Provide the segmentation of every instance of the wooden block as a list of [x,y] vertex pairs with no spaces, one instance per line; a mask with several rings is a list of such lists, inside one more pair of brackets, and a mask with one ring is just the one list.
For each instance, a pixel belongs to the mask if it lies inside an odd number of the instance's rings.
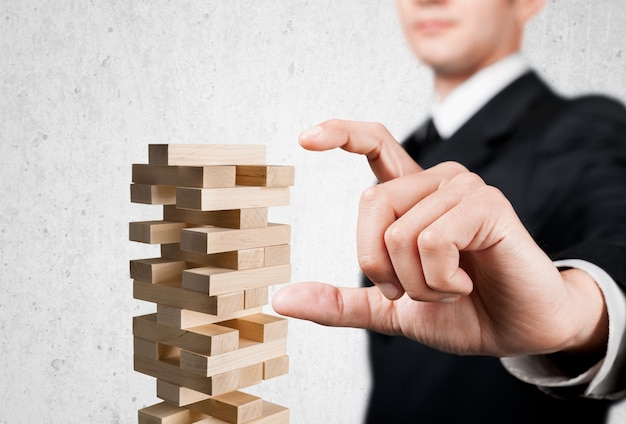
[[244,249],[236,251],[216,253],[209,256],[208,264],[213,266],[227,268],[235,270],[241,270],[259,268],[264,266],[265,262],[265,252],[264,248],[252,248],[250,249]]
[[276,187],[286,187],[294,185],[295,168],[292,166],[266,165],[241,165],[236,167],[236,185]]
[[239,391],[235,391],[228,393],[189,405],[189,408],[213,417],[220,419],[232,424],[242,424],[247,423],[262,416],[262,398]]
[[154,221],[145,221],[129,222],[129,240],[134,241],[151,244],[174,243],[180,243],[181,230],[189,226],[185,223],[153,220]]
[[142,184],[130,184],[130,195],[132,203],[136,203],[156,205],[176,205],[176,187],[172,186],[162,186]]
[[284,355],[279,357],[268,360],[263,363],[263,379],[266,380],[274,378],[283,375],[287,375],[289,368],[289,355]]
[[159,343],[149,340],[142,339],[138,337],[134,337],[134,355],[156,360],[175,357],[180,357],[180,349],[176,347]]
[[166,166],[143,164],[132,164],[132,179],[133,183],[167,186],[179,186],[205,188],[230,187],[234,187],[236,179],[236,166]]
[[245,339],[240,338],[239,349],[235,351],[213,356],[208,356],[184,350],[180,351],[180,368],[202,376],[210,376],[230,371],[268,360],[286,354],[286,339],[279,340],[265,343],[260,343]]
[[[215,324],[206,324],[184,330],[165,326],[158,324],[156,320],[156,314],[147,314],[149,315],[138,316],[133,318],[133,335],[137,338],[194,352],[209,356],[221,354],[234,351],[239,348],[239,335],[236,329]],[[156,359],[175,356],[169,352],[166,356],[160,352],[156,352],[159,354]],[[144,356],[142,355],[136,352],[137,355]],[[154,356],[147,356],[151,358]]]
[[[158,408],[154,405],[144,408],[139,411],[139,424],[179,424],[182,422],[176,421],[158,421],[168,419],[168,415],[173,415],[182,410],[189,412],[189,416],[185,417],[182,423],[187,424],[221,424],[227,422],[214,417],[209,417],[197,411],[193,411],[185,408],[181,408],[163,401],[160,405],[165,405]],[[261,409],[261,416],[248,422],[247,424],[289,424],[289,409],[271,402],[264,400]],[[151,361],[142,360],[141,358],[135,358],[135,368],[145,369],[157,368],[152,366]]]
[[189,269],[184,271],[182,283],[183,288],[212,296],[235,292],[243,291],[247,289],[284,283],[289,282],[291,275],[291,264],[243,270],[233,270],[225,268],[213,267],[206,267]]
[[240,144],[236,145],[216,144],[149,144],[149,164],[156,165],[204,166],[215,165],[261,165],[266,163],[266,145]]
[[232,313],[219,316],[198,312],[190,310],[172,307],[160,304],[157,304],[157,323],[170,327],[180,329],[185,329],[194,327],[205,324],[218,323],[226,319],[231,319],[253,313],[258,313],[262,311],[262,307],[238,311]]
[[152,341],[146,340],[137,337],[133,337],[133,350],[135,355],[138,356],[153,359],[160,359],[158,348],[158,344]]
[[166,258],[172,260],[178,260],[195,264],[204,265],[208,265],[210,260],[209,259],[209,255],[202,253],[186,251],[180,249],[180,243],[171,243],[167,244],[161,244],[161,257]]
[[185,222],[192,224],[205,225],[210,225],[219,227],[240,229],[255,228],[261,228],[267,226],[268,211],[267,207],[225,210],[211,211],[199,211],[187,209],[179,209],[174,205],[165,205],[163,208],[163,220]]
[[234,229],[206,226],[190,228],[186,228],[181,231],[181,235],[180,246],[182,250],[208,254],[279,245],[288,244],[290,241],[291,229],[289,225],[283,224],[268,223],[268,226],[264,228],[242,229]]
[[262,416],[261,418],[253,421],[249,424],[289,424],[289,409],[284,407],[267,401],[263,401]]
[[177,208],[197,210],[198,211],[210,211],[249,208],[254,208],[278,206],[284,206],[289,205],[290,199],[290,191],[289,187],[265,187],[243,186],[237,186],[233,188],[199,188],[177,187],[176,192],[176,204]]
[[187,268],[185,261],[181,260],[176,260],[164,258],[151,258],[147,259],[130,260],[130,277],[135,280],[154,284],[157,283],[177,281],[181,281],[182,277],[182,271]]
[[220,322],[220,325],[238,330],[241,337],[259,342],[267,342],[287,338],[288,322],[286,318],[266,314],[262,313],[258,313]]
[[189,290],[183,288],[181,281],[153,284],[134,280],[133,285],[133,295],[135,299],[151,302],[176,308],[186,309],[207,314],[215,315],[217,317],[224,317],[236,312],[244,310],[244,295],[243,291],[211,296],[205,295]]
[[163,402],[138,410],[138,424],[188,424],[208,417],[207,416],[198,411],[180,407],[164,402]]
[[264,363],[259,363],[243,367],[239,369],[240,373],[239,380],[240,378],[240,388],[243,388],[260,384],[263,380],[263,373]]
[[204,393],[161,380],[157,380],[157,397],[171,404],[181,407],[210,398],[210,396]]
[[246,289],[244,292],[244,309],[249,310],[255,308],[261,307],[268,304],[269,298],[269,291],[267,286],[260,287],[251,289]]
[[290,263],[291,257],[291,250],[289,244],[283,244],[285,245],[268,246],[264,248],[264,266],[269,266],[286,264]]
[[265,248],[260,248],[244,249],[236,251],[216,253],[217,254],[207,254],[182,250],[181,251],[179,242],[172,244],[165,244],[161,245],[161,257],[168,258],[174,260],[180,260],[195,264],[217,266],[236,270],[256,268],[265,266]]
[[239,371],[238,369],[209,377],[203,377],[180,368],[179,363],[179,358],[167,358],[158,360],[134,356],[134,370],[141,373],[178,385],[213,396],[230,392],[240,388],[239,379]]

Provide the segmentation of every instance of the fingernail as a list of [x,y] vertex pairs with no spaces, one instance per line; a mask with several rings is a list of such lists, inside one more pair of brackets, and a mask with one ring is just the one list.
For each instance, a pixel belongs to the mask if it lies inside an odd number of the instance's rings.
[[385,297],[391,300],[393,300],[399,297],[400,291],[396,285],[392,283],[377,283],[376,285]]
[[451,296],[453,297],[449,297],[441,299],[441,302],[446,303],[454,303],[461,297],[459,296]]
[[315,126],[317,127],[312,128],[301,133],[299,138],[302,139],[314,139],[318,137],[322,132],[322,128],[319,126]]

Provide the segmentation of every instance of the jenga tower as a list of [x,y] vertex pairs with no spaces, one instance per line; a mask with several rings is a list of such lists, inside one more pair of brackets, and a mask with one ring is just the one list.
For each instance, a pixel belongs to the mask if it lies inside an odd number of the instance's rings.
[[163,206],[163,221],[129,222],[130,241],[160,245],[160,257],[130,260],[130,277],[134,280],[133,295],[135,299],[156,303],[156,313],[133,317],[134,370],[156,378],[156,394],[163,402],[138,410],[139,424],[236,423],[289,423],[289,410],[239,390],[287,373],[289,360],[286,351],[287,319],[261,312],[268,301],[268,286],[290,282],[290,225],[267,222],[268,207],[288,205],[294,178],[294,167],[266,165],[265,145],[222,145],[150,144],[148,164],[134,164],[132,169],[131,202]]

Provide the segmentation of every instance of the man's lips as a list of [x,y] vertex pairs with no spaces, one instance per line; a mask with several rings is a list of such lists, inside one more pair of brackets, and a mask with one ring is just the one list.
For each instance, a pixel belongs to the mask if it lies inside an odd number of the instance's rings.
[[450,20],[438,19],[426,19],[424,20],[418,20],[415,26],[418,31],[426,33],[435,33],[449,28],[454,25],[454,21]]

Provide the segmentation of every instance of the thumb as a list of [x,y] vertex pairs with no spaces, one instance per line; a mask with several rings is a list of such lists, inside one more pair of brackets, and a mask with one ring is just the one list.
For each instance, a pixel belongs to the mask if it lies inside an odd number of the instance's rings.
[[390,314],[382,312],[393,305],[376,287],[358,288],[340,288],[327,284],[315,282],[304,282],[291,284],[279,290],[272,298],[272,305],[275,311],[279,314],[315,322],[327,326],[364,328],[386,333],[395,334],[391,324]]

